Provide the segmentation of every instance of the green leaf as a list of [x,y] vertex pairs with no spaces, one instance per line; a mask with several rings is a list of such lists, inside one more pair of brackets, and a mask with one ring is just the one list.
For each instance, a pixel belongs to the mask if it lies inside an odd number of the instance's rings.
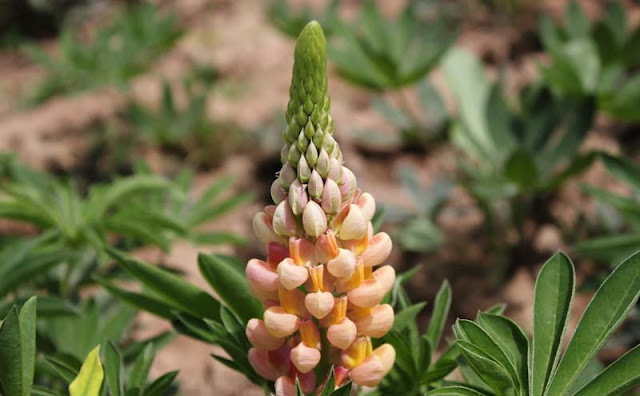
[[75,378],[78,374],[79,370],[81,366],[81,362],[76,362],[74,357],[62,355],[57,356],[47,356],[44,361],[45,365],[53,371],[57,375],[67,383],[71,383]]
[[495,361],[485,352],[469,342],[463,341],[457,341],[456,343],[462,355],[473,369],[497,394],[502,395],[512,394],[514,386],[511,377],[500,364]]
[[632,162],[628,159],[620,156],[613,156],[602,152],[601,157],[603,162],[609,172],[616,178],[628,184],[640,192],[640,167]]
[[335,386],[335,379],[334,366],[332,366],[329,371],[329,376],[325,384],[322,393],[318,396],[331,396],[334,390]]
[[351,395],[352,382],[350,381],[341,387],[335,390],[331,394],[331,396],[347,396]]
[[392,328],[395,332],[400,332],[415,322],[417,314],[423,309],[427,302],[422,302],[410,306],[401,310],[395,315],[394,322]]
[[507,160],[505,164],[505,176],[513,182],[523,187],[528,188],[535,186],[539,176],[538,168],[534,159],[530,154],[523,150],[516,150]]
[[573,38],[580,38],[585,36],[589,34],[590,28],[590,24],[588,19],[582,9],[575,0],[573,0],[568,4],[565,16],[565,26],[569,35]]
[[198,259],[198,266],[203,276],[226,304],[230,309],[234,312],[246,323],[252,318],[261,317],[262,311],[261,303],[250,293],[248,283],[245,277],[240,274],[235,268],[233,263],[223,256],[213,254],[211,255],[199,254]]
[[[138,356],[135,361],[132,369],[129,375],[128,388],[139,388],[140,390],[145,390],[146,381],[156,353],[154,343],[149,343]],[[145,394],[141,391],[140,394]]]
[[167,394],[167,390],[173,383],[179,372],[180,371],[171,371],[161,376],[154,381],[148,386],[146,388],[144,392],[144,396],[162,396]]
[[589,362],[623,320],[640,295],[640,253],[636,253],[617,267],[602,284],[584,313],[568,346],[563,358],[551,380],[547,391],[548,395],[559,395],[564,394],[577,378]]
[[508,359],[517,372],[520,383],[523,389],[524,394],[528,394],[529,381],[528,370],[528,359],[527,361],[529,347],[527,338],[522,329],[516,323],[509,319],[502,316],[489,314],[482,312],[478,314],[477,323],[491,338],[500,348]]
[[557,363],[560,345],[566,326],[575,289],[575,277],[573,265],[568,257],[562,253],[555,253],[544,265],[538,276],[535,289],[532,353],[529,370],[531,377],[530,387],[532,396],[542,396],[550,376]]
[[109,340],[105,345],[105,358],[104,367],[107,386],[111,396],[123,396],[122,379],[121,358],[119,352]]
[[153,297],[140,293],[134,292],[119,288],[108,281],[106,279],[96,278],[96,282],[102,286],[111,294],[115,297],[139,309],[141,309],[157,316],[170,320],[174,318],[172,311],[173,307]]
[[451,287],[448,281],[446,279],[443,283],[436,296],[434,307],[426,334],[433,348],[437,349],[439,344],[444,326],[448,316],[452,298]]
[[100,347],[98,346],[90,352],[84,362],[77,377],[69,386],[69,390],[70,396],[99,396],[104,376],[104,374],[101,363],[100,364],[99,353]]
[[202,317],[214,320],[219,321],[220,303],[207,293],[188,282],[175,275],[144,263],[125,255],[114,249],[108,248],[107,251],[125,270],[135,277],[165,300],[166,303],[177,309],[182,310],[198,317]]
[[453,386],[447,386],[440,388],[435,389],[430,391],[425,394],[428,396],[486,396],[493,395],[490,393],[482,392],[478,390],[464,386],[458,385]]
[[31,297],[22,307],[19,313],[15,305],[10,311],[8,315],[0,325],[0,383],[6,395],[10,394],[18,396],[30,396],[33,382],[35,363],[35,353],[36,313],[37,301],[36,297]]
[[36,350],[36,321],[37,297],[33,296],[22,307],[19,314],[20,336],[20,346],[21,352],[23,391],[22,395],[26,396],[30,396],[34,377]]
[[509,375],[512,381],[516,386],[520,385],[519,377],[517,373],[516,368],[508,358],[505,353],[491,337],[480,326],[473,322],[468,320],[462,320],[458,319],[454,328],[458,340],[466,341],[485,353],[488,357],[503,368]]
[[574,396],[610,396],[623,394],[627,391],[640,384],[640,371],[636,369],[640,366],[640,345],[638,345],[631,350],[608,367],[593,380],[578,392]]

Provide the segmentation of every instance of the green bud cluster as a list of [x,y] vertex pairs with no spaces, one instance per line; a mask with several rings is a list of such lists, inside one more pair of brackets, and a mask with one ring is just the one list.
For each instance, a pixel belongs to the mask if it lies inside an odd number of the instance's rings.
[[[306,25],[300,34],[295,47],[293,73],[286,115],[287,126],[284,135],[285,144],[281,151],[281,159],[283,166],[283,172],[294,173],[297,179],[304,184],[308,183],[314,169],[325,179],[329,173],[331,157],[342,165],[342,155],[338,146],[333,137],[334,124],[330,114],[330,99],[327,93],[328,87],[326,67],[326,40],[321,27],[315,20]],[[282,186],[286,189],[287,185]]]

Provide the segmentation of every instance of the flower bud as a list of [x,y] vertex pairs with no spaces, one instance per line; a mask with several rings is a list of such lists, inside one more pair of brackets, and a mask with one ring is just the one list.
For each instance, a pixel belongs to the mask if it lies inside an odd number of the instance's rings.
[[284,165],[288,160],[289,146],[286,144],[281,148],[280,155],[281,164]]
[[302,341],[298,345],[291,350],[291,360],[294,365],[299,372],[303,373],[307,373],[312,370],[317,366],[320,361],[321,357],[321,353],[318,349],[311,347],[306,346]]
[[310,315],[309,314],[305,306],[305,294],[300,290],[296,289],[288,290],[284,286],[280,286],[277,293],[281,308],[287,313],[295,315],[299,317],[306,318]]
[[263,321],[255,318],[248,321],[246,329],[246,335],[252,345],[257,348],[269,351],[275,350],[281,347],[285,342],[284,338],[273,337],[267,330]]
[[277,274],[271,268],[270,263],[257,259],[250,259],[245,269],[248,282],[252,289],[268,292],[277,291],[279,283]]
[[380,346],[359,365],[350,371],[349,376],[354,383],[361,386],[375,387],[379,384],[383,377],[387,375],[393,366],[396,356],[395,349],[389,344],[385,344]]
[[323,182],[322,178],[318,172],[314,169],[311,174],[308,184],[308,193],[311,198],[317,199],[321,197],[323,192]]
[[308,201],[308,198],[305,186],[302,185],[299,180],[296,179],[289,188],[288,201],[293,213],[296,215],[301,215]]
[[279,177],[278,179],[275,179],[271,186],[270,193],[271,193],[271,197],[274,203],[278,204],[283,201],[286,197],[287,196],[286,192],[282,187],[282,182]]
[[292,258],[286,258],[278,265],[277,270],[278,277],[280,282],[286,289],[291,290],[295,289],[303,284],[307,281],[309,274],[307,267],[297,265]]
[[316,237],[322,234],[326,231],[327,227],[327,221],[326,216],[321,207],[314,201],[310,201],[306,206],[303,213],[302,220],[304,229],[307,234],[311,236]]
[[376,207],[375,200],[371,194],[367,193],[363,193],[358,199],[356,204],[361,210],[363,216],[366,221],[371,221],[375,213]]
[[279,178],[284,189],[287,190],[292,182],[297,178],[296,171],[291,164],[287,162],[282,168]]
[[358,331],[358,335],[363,335],[375,338],[379,338],[385,335],[392,327],[394,319],[394,315],[392,307],[386,303],[372,308],[369,315],[361,319],[355,321],[356,326]]
[[328,178],[326,179],[322,195],[322,209],[328,214],[336,214],[340,209],[341,201],[341,197],[340,188],[334,180]]
[[305,154],[305,158],[310,167],[314,167],[316,165],[318,157],[318,152],[316,147],[312,141],[308,146]]
[[297,390],[295,382],[290,377],[286,376],[281,376],[275,380],[275,392],[276,396],[297,396]]
[[365,220],[359,207],[353,204],[351,204],[342,211],[338,217],[342,219],[337,236],[343,240],[352,240],[361,238],[367,231],[367,222]]
[[377,234],[370,240],[367,248],[361,255],[365,266],[372,267],[383,263],[387,259],[391,252],[392,246],[392,241],[388,234],[384,232],[381,232]]
[[273,228],[276,233],[277,234],[284,237],[294,236],[298,234],[299,228],[297,220],[287,200],[283,200],[277,207],[274,214],[273,221]]
[[355,270],[356,264],[356,258],[353,253],[348,250],[340,248],[336,257],[328,261],[327,266],[328,272],[337,278],[350,278]]
[[301,238],[297,238],[291,237],[289,243],[289,250],[290,256],[297,265],[308,267],[317,264],[315,248],[314,244],[306,239]]
[[269,352],[265,350],[255,348],[251,348],[248,353],[248,359],[251,365],[256,372],[262,377],[269,380],[274,381],[279,377],[280,373],[274,366],[270,361],[269,356]]
[[326,178],[329,174],[330,168],[330,158],[328,154],[324,148],[322,148],[319,153],[315,168],[318,172],[322,178]]
[[305,157],[303,155],[299,160],[297,169],[298,171],[298,179],[303,183],[307,183],[310,177],[311,173],[311,169]]
[[311,315],[318,319],[322,319],[330,313],[333,308],[334,304],[334,298],[332,293],[327,291],[319,291],[317,292],[308,293],[305,297],[305,306]]
[[334,324],[330,326],[327,331],[327,338],[330,343],[335,347],[344,350],[348,348],[352,344],[356,337],[357,333],[357,328],[355,324],[348,318],[344,318],[340,323]]
[[342,167],[340,163],[335,158],[331,157],[330,159],[329,157],[329,167],[328,178],[330,178],[338,182],[342,181]]
[[340,186],[340,190],[342,199],[342,201],[346,201],[353,197],[357,187],[356,179],[354,175],[351,170],[343,166],[342,169],[342,177]]
[[279,242],[283,240],[274,232],[272,226],[272,218],[263,212],[260,212],[254,216],[252,224],[254,232],[256,236],[262,243],[267,244],[271,242]]
[[373,272],[373,278],[377,280],[380,284],[384,291],[385,296],[391,290],[395,282],[396,278],[396,274],[394,268],[389,265],[384,266],[379,268]]
[[333,231],[329,229],[326,234],[320,235],[317,239],[315,244],[316,252],[316,257],[319,263],[327,263],[331,259],[337,256],[338,252],[338,245]]
[[301,154],[298,148],[297,141],[296,139],[296,142],[290,146],[288,156],[288,163],[292,165],[293,166],[297,166],[301,157]]
[[268,332],[273,336],[279,338],[284,338],[290,336],[298,330],[300,320],[296,315],[285,312],[282,307],[271,307],[264,312],[264,323]]

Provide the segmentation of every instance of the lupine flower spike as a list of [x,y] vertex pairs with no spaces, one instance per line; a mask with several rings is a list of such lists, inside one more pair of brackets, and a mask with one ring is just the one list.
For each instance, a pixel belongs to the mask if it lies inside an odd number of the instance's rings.
[[327,94],[326,41],[320,25],[313,20],[304,28],[297,40],[289,102],[286,113],[287,125],[281,155],[282,168],[270,189],[274,203],[255,216],[253,223],[255,234],[267,247],[267,260],[252,259],[247,264],[246,273],[252,292],[263,303],[265,311],[262,319],[255,318],[248,322],[246,333],[253,346],[249,353],[249,360],[258,374],[275,382],[276,396],[296,395],[296,379],[305,393],[315,394],[323,388],[330,367],[334,366],[336,388],[350,380],[361,386],[376,386],[390,370],[395,360],[395,350],[387,343],[373,350],[371,339],[384,336],[392,327],[394,316],[391,306],[381,303],[395,281],[395,270],[390,266],[375,267],[381,265],[390,254],[392,242],[386,233],[373,234],[371,220],[375,211],[375,200],[371,195],[360,190],[353,172],[343,165],[342,153],[333,135],[334,123],[330,113],[330,100]]

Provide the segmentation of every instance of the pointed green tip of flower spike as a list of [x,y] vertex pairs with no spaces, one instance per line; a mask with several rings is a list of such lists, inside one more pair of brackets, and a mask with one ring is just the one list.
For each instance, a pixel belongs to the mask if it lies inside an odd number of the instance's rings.
[[318,166],[326,169],[330,158],[334,158],[341,164],[342,158],[339,149],[332,136],[334,128],[333,121],[329,113],[330,107],[330,100],[327,93],[326,40],[320,24],[316,21],[311,21],[303,29],[298,38],[295,49],[292,81],[286,115],[287,127],[284,134],[285,145],[282,150],[281,157],[283,165],[289,164],[302,184],[307,183],[313,170]]

